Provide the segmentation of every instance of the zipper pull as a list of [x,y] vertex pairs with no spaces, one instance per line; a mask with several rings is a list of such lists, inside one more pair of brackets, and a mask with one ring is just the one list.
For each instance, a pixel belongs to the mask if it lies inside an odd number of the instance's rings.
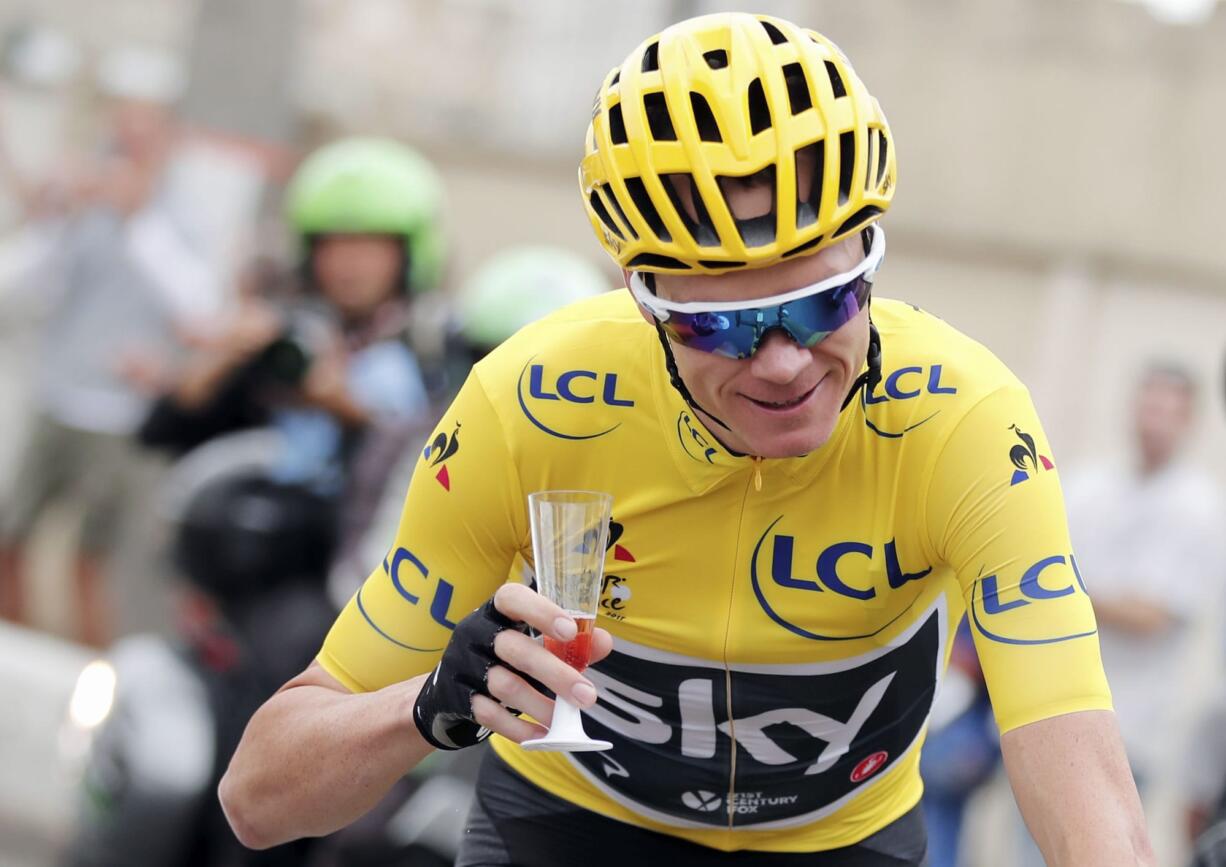
[[760,492],[762,488],[761,463],[763,459],[759,456],[752,456],[754,477],[754,487],[755,491]]

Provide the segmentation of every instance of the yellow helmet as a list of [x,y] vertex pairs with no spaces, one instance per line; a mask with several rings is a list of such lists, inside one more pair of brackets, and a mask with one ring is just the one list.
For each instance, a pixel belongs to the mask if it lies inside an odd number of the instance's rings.
[[[787,257],[813,253],[877,219],[892,201],[896,171],[894,148],[886,118],[837,46],[818,33],[770,16],[728,12],[685,20],[644,41],[603,82],[595,103],[578,177],[589,218],[603,247],[624,269],[662,272],[719,273],[732,269],[762,267]],[[739,218],[730,211],[725,194],[730,185],[770,188],[772,206],[766,214]],[[812,171],[813,182],[802,190],[796,176]]]

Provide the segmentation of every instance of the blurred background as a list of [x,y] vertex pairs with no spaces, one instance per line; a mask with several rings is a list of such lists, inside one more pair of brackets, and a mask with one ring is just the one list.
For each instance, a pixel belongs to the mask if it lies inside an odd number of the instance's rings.
[[[887,221],[891,248],[876,291],[923,306],[992,348],[1031,388],[1068,491],[1074,540],[1092,596],[1102,564],[1100,623],[1140,653],[1106,660],[1111,681],[1146,709],[1134,758],[1161,864],[1188,864],[1192,836],[1210,820],[1226,778],[1221,682],[1226,472],[1226,245],[1221,241],[1226,100],[1226,15],[1213,0],[875,0],[777,0],[773,2],[498,0],[0,0],[0,526],[0,757],[0,865],[224,863],[220,860],[99,855],[126,821],[198,840],[223,831],[189,822],[228,744],[206,721],[230,707],[217,729],[241,729],[242,713],[309,658],[322,633],[303,627],[294,647],[262,648],[247,625],[274,609],[318,628],[382,553],[407,475],[383,471],[416,450],[469,363],[519,322],[478,322],[466,297],[499,286],[563,282],[581,295],[620,285],[587,226],[574,180],[594,89],[637,42],[680,18],[728,9],[772,13],[823,31],[842,47],[886,111],[899,151],[900,187]],[[370,302],[347,298],[304,262],[322,256],[345,203],[313,205],[302,157],[355,135],[390,138],[414,150],[379,158],[423,205],[369,230],[398,237],[397,289]],[[993,759],[990,725],[975,723],[924,773],[965,813],[960,864],[1036,864]],[[308,562],[257,593],[236,590],[252,563],[213,563],[208,552],[254,531],[234,518],[254,502],[278,517],[259,536],[296,551],[318,525],[338,527],[316,575]],[[466,797],[466,769],[439,767],[408,785],[382,834],[426,863],[446,863],[445,824],[421,819]],[[414,400],[387,406],[368,395],[384,383],[407,383]],[[949,771],[971,742],[984,748],[975,767]],[[378,260],[338,251],[341,270]],[[954,659],[975,694],[973,656]],[[275,863],[335,863],[298,851]],[[173,719],[157,716],[165,695],[180,696]],[[943,720],[968,719],[969,696]],[[87,668],[108,647],[110,664]]]

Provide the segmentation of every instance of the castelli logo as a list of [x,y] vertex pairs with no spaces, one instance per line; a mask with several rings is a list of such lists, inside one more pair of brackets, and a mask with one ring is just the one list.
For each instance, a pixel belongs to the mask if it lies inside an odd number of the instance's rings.
[[877,751],[860,761],[853,770],[849,779],[854,783],[860,783],[877,773],[885,766],[889,756],[887,751]]

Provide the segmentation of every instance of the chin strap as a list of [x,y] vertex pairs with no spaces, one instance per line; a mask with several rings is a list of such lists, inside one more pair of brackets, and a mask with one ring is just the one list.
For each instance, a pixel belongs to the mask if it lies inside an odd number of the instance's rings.
[[861,389],[865,388],[867,394],[871,394],[882,378],[881,369],[881,342],[879,333],[870,317],[870,342],[867,355],[868,368],[856,379],[843,402],[840,411],[846,408]]
[[701,407],[692,396],[679,373],[674,355],[666,335],[659,322],[655,322],[656,331],[663,350],[671,385],[677,390],[685,402],[693,409],[701,412],[726,430],[731,430],[727,424],[710,412]]

